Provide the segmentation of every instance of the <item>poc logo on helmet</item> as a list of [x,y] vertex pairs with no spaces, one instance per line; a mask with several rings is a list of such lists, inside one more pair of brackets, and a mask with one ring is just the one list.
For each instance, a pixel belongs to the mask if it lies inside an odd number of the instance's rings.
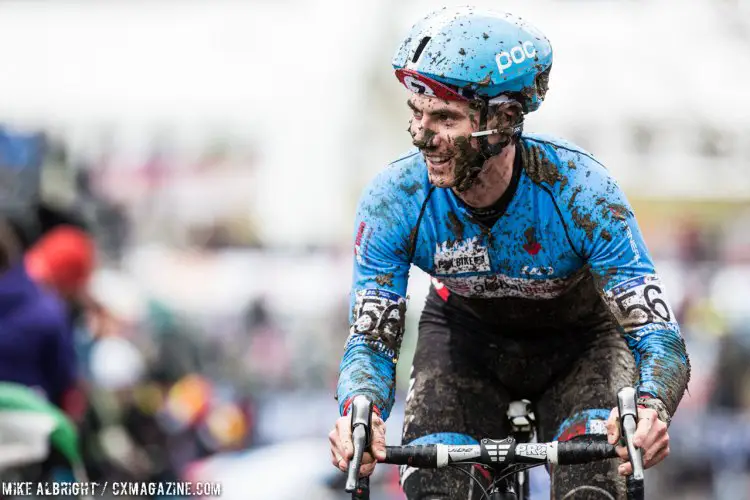
[[513,47],[508,51],[502,51],[496,55],[496,62],[501,75],[504,71],[504,70],[509,68],[515,63],[520,63],[529,58],[533,58],[536,54],[536,50],[532,42],[527,41],[519,45]]
[[411,76],[405,76],[403,80],[404,84],[408,88],[413,92],[430,96],[435,96],[434,91],[425,83]]

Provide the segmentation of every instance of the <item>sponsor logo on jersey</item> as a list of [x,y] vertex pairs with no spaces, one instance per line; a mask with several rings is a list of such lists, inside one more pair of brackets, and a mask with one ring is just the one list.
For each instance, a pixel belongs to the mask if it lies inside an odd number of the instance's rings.
[[523,246],[524,250],[529,254],[533,256],[537,254],[542,248],[541,244],[537,241],[535,228],[529,227],[524,233],[525,238],[526,242]]
[[514,297],[536,299],[546,299],[558,297],[583,278],[583,274],[579,273],[566,278],[532,279],[516,278],[500,274],[496,275],[453,277],[440,277],[442,283],[452,292],[463,296],[472,297],[498,298],[505,297]]
[[455,274],[471,272],[485,272],[490,271],[490,262],[488,248],[478,242],[478,237],[473,237],[468,239],[451,242],[445,242],[436,245],[436,249],[434,257],[435,269],[437,274]]
[[554,274],[554,268],[550,266],[532,266],[524,265],[521,270],[521,274],[532,276],[550,276]]

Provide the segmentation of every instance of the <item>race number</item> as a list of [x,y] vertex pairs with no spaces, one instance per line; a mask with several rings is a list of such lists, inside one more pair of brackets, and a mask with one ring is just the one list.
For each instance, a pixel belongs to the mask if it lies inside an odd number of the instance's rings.
[[430,96],[435,96],[435,92],[424,82],[416,79],[411,76],[405,76],[403,81],[404,85],[408,88],[413,92]]
[[406,304],[405,300],[399,295],[389,291],[374,289],[367,289],[357,292],[354,310],[354,316],[351,331],[351,335],[365,335],[382,341],[391,349],[398,350],[403,335]]
[[627,333],[649,324],[656,323],[667,323],[675,321],[674,314],[669,305],[665,296],[662,283],[657,275],[648,275],[631,279],[609,290],[605,295],[609,306],[618,321]]

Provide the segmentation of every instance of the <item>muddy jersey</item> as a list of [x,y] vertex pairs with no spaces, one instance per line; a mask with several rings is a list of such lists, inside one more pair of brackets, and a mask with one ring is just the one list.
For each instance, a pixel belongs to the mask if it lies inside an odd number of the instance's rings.
[[607,170],[585,150],[552,136],[522,135],[515,153],[523,166],[516,190],[503,215],[490,228],[481,224],[452,190],[431,186],[422,154],[417,149],[391,164],[370,183],[359,202],[355,227],[353,284],[351,292],[350,331],[341,365],[337,394],[342,413],[354,394],[368,395],[386,418],[394,400],[395,367],[404,329],[407,280],[412,263],[431,275],[438,293],[463,307],[468,316],[516,336],[539,329],[552,336],[559,331],[589,330],[617,323],[635,357],[639,372],[639,391],[662,400],[673,414],[685,389],[689,373],[688,357],[676,320],[626,198]]

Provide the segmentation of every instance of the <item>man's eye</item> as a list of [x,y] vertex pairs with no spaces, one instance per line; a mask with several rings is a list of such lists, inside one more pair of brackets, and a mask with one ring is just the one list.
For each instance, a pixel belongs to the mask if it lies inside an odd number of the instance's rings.
[[451,119],[451,117],[445,114],[439,114],[438,117],[439,120],[445,122],[450,121]]
[[413,116],[416,118],[420,119],[422,116],[422,112],[418,110],[413,110]]

